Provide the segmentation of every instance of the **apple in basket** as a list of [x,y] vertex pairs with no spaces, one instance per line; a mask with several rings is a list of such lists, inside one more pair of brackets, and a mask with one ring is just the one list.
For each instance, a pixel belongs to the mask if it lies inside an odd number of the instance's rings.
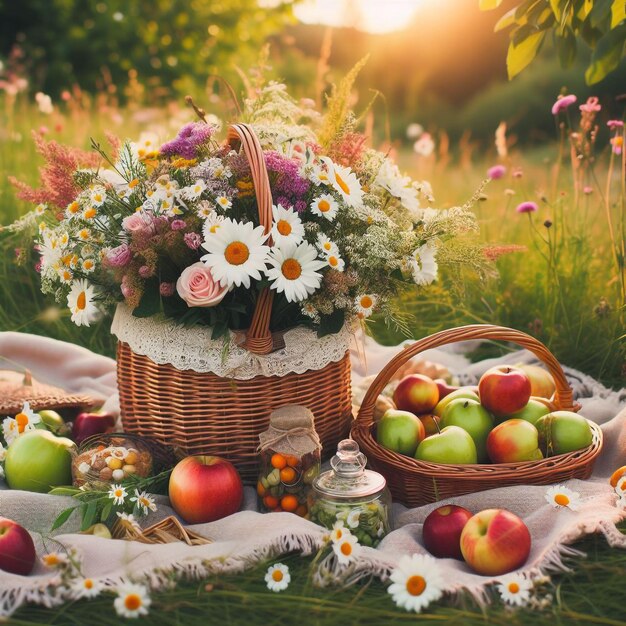
[[531,398],[524,408],[512,414],[497,420],[500,423],[508,419],[522,419],[527,421],[534,425],[539,419],[550,412],[550,409],[541,401]]
[[556,388],[553,377],[548,371],[537,365],[516,364],[515,366],[525,372],[529,379],[531,384],[531,395],[534,396],[550,399],[553,395]]
[[465,430],[457,426],[452,425],[443,428],[440,433],[428,437],[419,444],[415,454],[415,459],[428,462],[448,464],[473,464],[477,463],[477,456],[476,447],[472,438]]
[[440,427],[441,419],[439,416],[432,414],[422,414],[424,415],[417,416],[424,426],[425,432],[426,437],[436,434],[442,429]]
[[441,417],[441,423],[444,427],[453,425],[461,427],[468,432],[474,441],[477,452],[477,459],[479,463],[484,463],[488,460],[486,448],[486,444],[487,438],[494,425],[494,419],[489,413],[478,401],[460,398],[454,400],[448,404]]
[[433,510],[426,518],[423,525],[423,540],[425,548],[433,555],[440,558],[448,558],[463,559],[460,546],[460,538],[464,527],[473,514],[465,508],[455,505],[446,505]]
[[537,428],[529,422],[521,419],[510,419],[496,426],[489,434],[487,438],[487,453],[493,463],[511,463],[538,460],[543,458],[542,452],[539,448],[539,434]]
[[379,421],[376,428],[377,441],[381,446],[402,454],[413,456],[419,443],[426,437],[424,424],[413,414],[407,411],[403,411],[392,409],[388,409]]
[[115,418],[113,414],[104,412],[100,413],[95,412],[91,413],[83,412],[78,415],[75,419],[72,426],[72,438],[78,445],[87,438],[93,435],[106,433],[112,431],[115,426]]
[[491,413],[497,417],[505,416],[520,410],[528,403],[531,395],[531,384],[526,374],[518,368],[504,365],[490,368],[484,373],[479,382],[479,394],[481,404]]
[[215,456],[200,455],[186,457],[175,466],[169,479],[169,497],[173,508],[184,521],[190,524],[206,523],[220,519],[239,511],[243,497],[243,488],[241,479],[234,466],[226,460]]
[[71,484],[72,480],[71,469],[71,451],[75,446],[74,442],[69,439],[55,436],[47,430],[32,430],[21,435],[8,447],[5,460],[5,470],[6,482],[11,489],[15,489],[46,493],[53,487]]
[[399,410],[408,411],[416,415],[432,411],[439,401],[439,390],[437,385],[430,377],[420,374],[410,374],[402,379],[397,386],[393,394],[393,399],[394,403]]
[[459,389],[460,387],[448,384],[446,380],[442,378],[438,378],[434,380],[438,388],[439,392],[439,399],[442,399],[451,393]]
[[15,522],[6,518],[0,517],[0,570],[21,575],[28,575],[32,571],[36,558],[36,553],[33,541],[27,530]]
[[476,392],[476,388],[470,387],[462,387],[453,391],[440,400],[433,411],[433,414],[441,417],[448,404],[454,400],[462,398],[465,399],[469,399],[479,401],[479,397]]
[[545,456],[550,456],[567,453],[587,447],[591,445],[593,436],[591,428],[586,418],[573,412],[567,411],[555,411],[542,417],[537,421],[536,426],[539,432],[539,445]]
[[514,570],[522,566],[526,561],[529,555],[531,547],[531,538],[529,530],[523,521],[516,515],[504,509],[487,509],[476,514],[468,520],[461,534],[460,543],[462,555],[469,566],[480,575],[497,576]]

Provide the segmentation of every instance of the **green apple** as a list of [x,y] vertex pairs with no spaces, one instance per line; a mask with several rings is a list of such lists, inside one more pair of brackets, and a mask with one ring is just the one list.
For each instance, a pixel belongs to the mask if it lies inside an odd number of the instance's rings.
[[497,420],[499,424],[509,419],[522,419],[535,425],[539,418],[547,414],[551,411],[546,405],[539,401],[531,398],[524,408],[514,413]]
[[51,410],[40,410],[38,413],[42,421],[46,428],[55,434],[64,434],[66,427],[65,422],[58,412]]
[[479,402],[479,397],[474,388],[472,387],[461,387],[442,398],[436,406],[433,413],[441,418],[443,412],[450,402],[457,399],[462,398],[474,400]]
[[552,456],[578,450],[589,446],[592,442],[592,431],[587,419],[573,412],[567,411],[555,411],[538,419],[536,426],[539,433],[539,445],[546,456]]
[[478,463],[483,463],[488,462],[488,457],[486,449],[486,441],[488,436],[494,425],[494,419],[491,415],[477,400],[458,398],[449,403],[445,408],[441,417],[441,422],[444,427],[451,426],[457,426],[462,428],[469,433],[475,443]]
[[454,464],[473,464],[477,463],[477,456],[476,447],[472,438],[467,431],[457,426],[452,425],[443,428],[440,433],[431,436],[423,440],[418,446],[414,457],[419,460],[437,463]]
[[7,449],[5,465],[6,482],[11,489],[15,489],[47,493],[52,487],[71,484],[72,480],[71,469],[71,449],[76,446],[70,439],[57,437],[48,431],[42,430],[34,430],[20,435]]
[[414,414],[407,411],[402,411],[394,409],[388,409],[379,421],[377,425],[377,441],[381,446],[402,454],[413,456],[420,441],[424,440],[425,434],[425,429],[423,423]]

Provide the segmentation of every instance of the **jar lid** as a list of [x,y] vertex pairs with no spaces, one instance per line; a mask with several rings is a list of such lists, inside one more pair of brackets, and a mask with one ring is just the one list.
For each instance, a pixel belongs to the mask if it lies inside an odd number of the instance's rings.
[[320,474],[313,482],[314,489],[323,495],[327,495],[342,498],[349,498],[371,496],[381,492],[386,486],[386,479],[377,472],[365,469],[367,460],[364,454],[360,452],[358,444],[354,440],[346,439],[339,442],[337,453],[330,461],[332,469]]

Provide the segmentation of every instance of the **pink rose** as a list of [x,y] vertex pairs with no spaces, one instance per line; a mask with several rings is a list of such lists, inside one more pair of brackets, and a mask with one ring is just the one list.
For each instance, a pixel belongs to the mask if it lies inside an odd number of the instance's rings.
[[129,246],[124,243],[117,247],[106,250],[105,257],[106,264],[110,267],[125,267],[131,260],[132,256],[132,252]]
[[215,281],[209,268],[201,262],[197,262],[186,268],[178,279],[176,285],[176,289],[180,297],[191,307],[209,307],[217,305],[226,295],[228,288],[220,286],[219,282]]
[[138,211],[124,218],[122,222],[122,227],[128,232],[132,234],[139,233],[145,233],[150,234],[156,231],[152,218],[141,211]]

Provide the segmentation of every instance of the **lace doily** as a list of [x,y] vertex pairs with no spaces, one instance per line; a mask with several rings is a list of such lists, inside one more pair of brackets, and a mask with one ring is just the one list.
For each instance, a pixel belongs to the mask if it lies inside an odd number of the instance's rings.
[[159,317],[142,318],[134,317],[127,306],[120,304],[117,308],[110,331],[121,341],[127,343],[135,353],[146,356],[157,364],[170,364],[181,370],[193,370],[200,373],[211,372],[221,377],[245,380],[259,375],[268,376],[283,376],[290,373],[303,373],[308,370],[320,370],[329,363],[341,360],[349,348],[352,335],[349,326],[345,325],[339,333],[318,338],[314,330],[298,327],[284,333],[285,347],[267,355],[255,355],[237,345],[235,335],[231,332],[226,349],[224,337],[217,340],[211,340],[211,328],[197,326],[190,329]]

